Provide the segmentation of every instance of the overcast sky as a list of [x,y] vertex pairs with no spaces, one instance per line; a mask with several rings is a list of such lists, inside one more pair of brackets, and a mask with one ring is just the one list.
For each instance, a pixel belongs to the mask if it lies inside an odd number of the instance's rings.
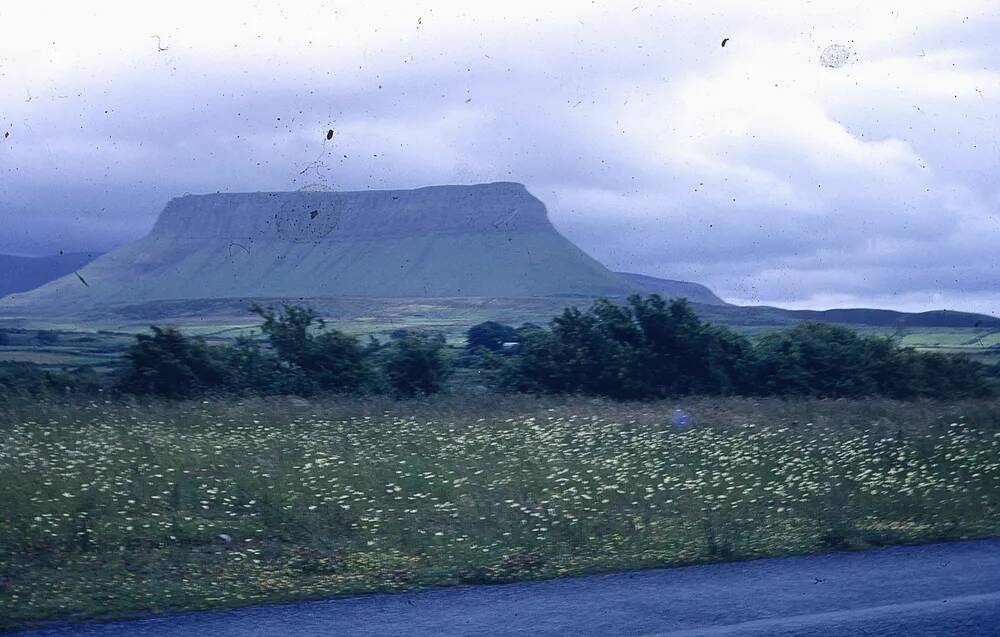
[[710,2],[458,2],[67,3],[36,1],[2,4],[0,16],[0,252],[31,254],[108,249],[147,233],[168,198],[186,193],[265,190],[403,188],[434,184],[518,180],[546,203],[556,227],[609,267],[705,283],[729,301],[798,307],[875,306],[912,310],[948,308],[1000,314],[1000,10],[995,0],[932,2]]

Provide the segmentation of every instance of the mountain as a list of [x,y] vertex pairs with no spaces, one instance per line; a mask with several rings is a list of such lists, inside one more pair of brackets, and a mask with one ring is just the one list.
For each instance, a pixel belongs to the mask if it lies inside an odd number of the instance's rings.
[[85,253],[81,252],[39,257],[28,257],[0,254],[0,298],[12,293],[27,291],[80,269],[96,257],[98,253]]
[[104,255],[79,270],[32,291],[7,297],[1,305],[8,309],[51,308],[63,312],[176,299],[338,297],[471,297],[622,296],[634,288],[559,234],[549,221],[544,204],[518,183],[500,182],[468,186],[439,186],[394,191],[231,193],[184,196],[170,201],[147,236]]
[[625,280],[640,291],[647,294],[658,294],[666,298],[675,298],[682,297],[687,298],[690,302],[707,305],[728,305],[708,288],[700,284],[660,278],[641,274],[621,272],[616,272]]

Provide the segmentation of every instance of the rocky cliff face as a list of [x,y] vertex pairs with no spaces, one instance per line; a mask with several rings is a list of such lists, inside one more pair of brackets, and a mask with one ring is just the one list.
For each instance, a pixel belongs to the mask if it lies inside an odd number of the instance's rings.
[[227,298],[282,298],[356,296],[385,297],[529,297],[563,295],[610,296],[626,294],[634,288],[561,236],[549,222],[544,205],[520,184],[503,182],[468,186],[436,186],[410,190],[346,192],[236,193],[186,196],[170,200],[149,235],[97,259],[79,271],[30,292],[8,296],[0,304],[7,309],[47,307],[67,311],[119,306],[157,300]]
[[410,190],[343,192],[301,192],[227,193],[186,196],[170,200],[153,229],[151,236],[186,237],[195,241],[212,237],[236,240],[282,240],[298,242],[336,242],[421,236],[426,234],[509,233],[552,231],[544,205],[519,183],[499,182],[472,186],[433,186]]

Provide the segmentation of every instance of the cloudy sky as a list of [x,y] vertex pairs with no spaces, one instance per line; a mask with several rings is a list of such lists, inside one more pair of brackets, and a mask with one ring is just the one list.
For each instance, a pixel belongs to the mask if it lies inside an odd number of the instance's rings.
[[911,310],[952,308],[1000,314],[1000,42],[1000,9],[993,0],[935,2],[710,2],[411,2],[67,3],[35,0],[0,7],[0,252],[31,254],[108,249],[146,233],[168,198],[185,193],[262,190],[404,188],[432,184],[519,180],[548,205],[552,220],[561,231],[610,267],[706,283],[729,301],[798,307],[877,306]]

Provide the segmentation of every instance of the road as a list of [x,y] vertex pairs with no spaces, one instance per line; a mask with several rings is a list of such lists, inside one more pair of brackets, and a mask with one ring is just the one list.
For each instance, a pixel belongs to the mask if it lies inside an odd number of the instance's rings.
[[884,549],[624,573],[495,586],[465,586],[391,595],[372,595],[226,611],[193,613],[126,622],[78,625],[21,633],[19,637],[111,636],[172,637],[207,635],[212,637],[439,635],[612,635],[616,636],[851,635],[1000,635],[1000,539]]

